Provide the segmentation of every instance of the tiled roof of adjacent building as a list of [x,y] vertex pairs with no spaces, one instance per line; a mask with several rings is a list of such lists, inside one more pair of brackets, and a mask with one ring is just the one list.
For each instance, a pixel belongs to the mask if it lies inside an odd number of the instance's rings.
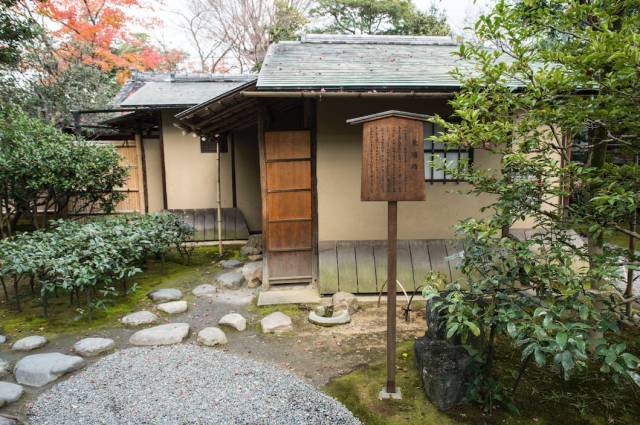
[[456,67],[469,67],[453,54],[459,50],[459,44],[449,37],[422,36],[334,35],[308,34],[299,41],[278,42],[270,47],[259,75],[257,86],[258,90],[308,90],[315,89],[338,90],[402,89],[417,90],[457,89],[460,83],[449,73]]

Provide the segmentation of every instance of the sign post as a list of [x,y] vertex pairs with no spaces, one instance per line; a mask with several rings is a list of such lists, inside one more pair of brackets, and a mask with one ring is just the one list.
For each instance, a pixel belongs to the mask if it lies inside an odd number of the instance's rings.
[[382,113],[346,120],[350,124],[363,124],[363,145],[361,187],[361,201],[386,201],[388,205],[388,228],[387,295],[387,354],[386,358],[387,372],[386,386],[380,392],[379,399],[401,399],[401,390],[396,386],[395,377],[396,326],[397,239],[397,215],[398,201],[425,201],[425,192],[423,128],[424,122],[429,116],[399,111],[387,111]]

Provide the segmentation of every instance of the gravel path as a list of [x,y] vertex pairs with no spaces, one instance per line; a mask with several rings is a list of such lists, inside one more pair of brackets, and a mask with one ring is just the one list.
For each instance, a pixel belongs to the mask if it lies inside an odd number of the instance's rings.
[[108,356],[44,393],[34,402],[28,417],[30,425],[95,425],[99,424],[120,425],[165,424],[169,425],[206,424],[285,424],[289,425],[300,424],[355,425],[360,423],[344,406],[288,372],[272,366],[225,353],[219,350],[187,344],[154,348],[133,348],[120,351]]

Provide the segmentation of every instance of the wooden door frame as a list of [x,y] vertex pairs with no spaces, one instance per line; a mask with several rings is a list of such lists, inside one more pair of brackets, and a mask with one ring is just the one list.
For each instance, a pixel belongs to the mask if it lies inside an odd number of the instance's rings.
[[[311,223],[312,227],[311,250],[311,284],[317,288],[319,271],[318,254],[318,230],[317,185],[316,160],[317,156],[317,111],[315,99],[305,99],[303,106],[304,121],[301,127],[295,130],[307,130],[310,134],[311,164]],[[260,101],[258,105],[257,124],[261,194],[262,212],[263,264],[263,272],[262,287],[266,290],[270,288],[269,273],[268,227],[267,192],[265,144],[265,132],[270,130],[270,116],[266,102]],[[279,129],[274,131],[284,131]]]

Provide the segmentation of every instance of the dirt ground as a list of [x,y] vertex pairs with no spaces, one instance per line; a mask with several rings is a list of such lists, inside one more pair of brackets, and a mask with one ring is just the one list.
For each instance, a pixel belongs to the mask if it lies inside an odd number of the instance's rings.
[[[246,306],[233,305],[209,298],[186,296],[190,306],[188,312],[174,316],[162,315],[162,322],[185,322],[191,325],[191,335],[183,342],[195,344],[196,333],[204,327],[215,326],[221,317],[230,312],[239,312],[248,319],[247,330],[240,332],[226,328],[228,344],[220,348],[212,348],[277,365],[289,370],[318,387],[322,387],[332,378],[346,373],[375,359],[384,359],[386,320],[386,306],[377,307],[375,302],[361,303],[361,310],[353,315],[351,323],[337,327],[325,328],[316,326],[308,322],[307,317],[310,306],[285,306],[257,307],[253,304]],[[127,329],[115,324],[94,332],[60,336],[53,339],[44,347],[29,353],[58,352],[72,354],[71,348],[77,340],[90,336],[108,337],[115,340],[117,350],[129,347],[128,338],[138,329]],[[264,335],[259,330],[258,321],[266,315],[279,310],[288,314],[294,320],[294,331],[283,335]],[[424,334],[425,326],[424,315],[419,305],[415,305],[417,312],[412,313],[412,321],[406,324],[398,310],[398,340],[407,340]],[[37,389],[25,387],[26,393],[19,401],[1,409],[0,414],[23,420],[31,402],[41,393],[56,383]],[[9,344],[4,344],[0,350],[0,356],[13,364],[26,353],[11,352]],[[88,367],[101,357],[87,359]],[[67,378],[72,374],[62,377],[58,382]],[[199,283],[194,282],[193,288]]]

